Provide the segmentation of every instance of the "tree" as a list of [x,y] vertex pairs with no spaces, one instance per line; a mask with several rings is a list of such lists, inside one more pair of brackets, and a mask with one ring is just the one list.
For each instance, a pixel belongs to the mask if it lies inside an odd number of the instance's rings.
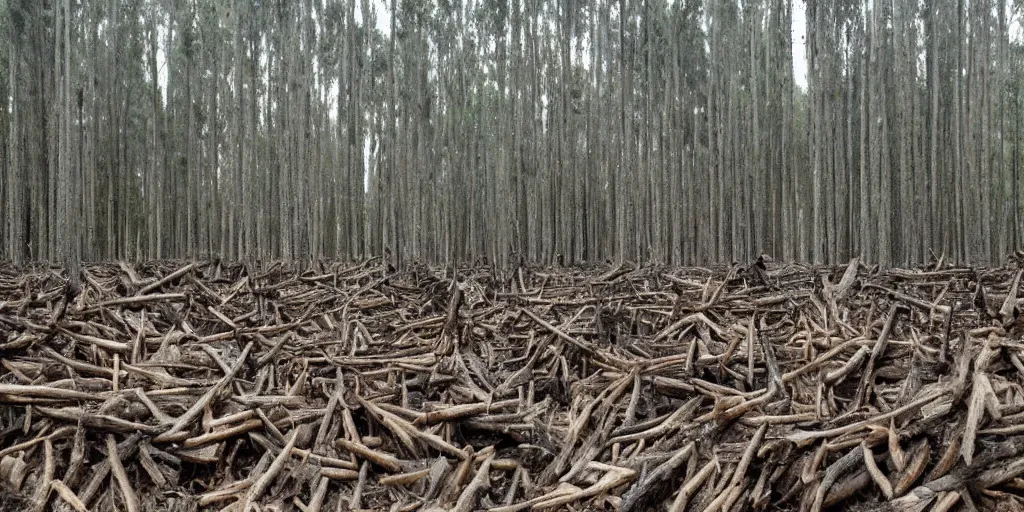
[[[842,262],[856,255],[884,264],[920,263],[938,253],[960,262],[997,263],[1021,241],[1020,125],[1024,45],[1009,36],[1021,7],[1003,1],[826,0],[793,4],[792,0],[513,0],[439,1],[303,0],[291,2],[164,0],[9,0],[1,10],[0,153],[0,256],[17,261],[221,256],[233,259],[359,258],[391,252],[393,262],[475,262],[639,260],[678,264],[746,261],[764,252],[789,261]],[[793,71],[793,43],[807,44],[807,84],[799,86]],[[794,41],[790,25],[796,8],[806,9],[806,41]]]

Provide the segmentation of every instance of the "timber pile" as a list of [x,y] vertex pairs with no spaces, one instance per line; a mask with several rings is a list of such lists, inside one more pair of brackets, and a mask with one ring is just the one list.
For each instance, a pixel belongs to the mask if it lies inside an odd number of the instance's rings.
[[774,509],[1017,510],[1024,483],[1024,374],[1018,300],[1021,271],[1013,268],[986,270],[945,266],[880,272],[856,262],[828,269],[756,264],[729,268],[518,269],[503,274],[481,266],[451,271],[415,267],[396,272],[375,260],[354,266],[322,265],[300,272],[278,263],[262,269],[214,262],[92,265],[83,268],[80,289],[53,269],[0,267],[0,484],[28,510],[492,510],[731,510]]

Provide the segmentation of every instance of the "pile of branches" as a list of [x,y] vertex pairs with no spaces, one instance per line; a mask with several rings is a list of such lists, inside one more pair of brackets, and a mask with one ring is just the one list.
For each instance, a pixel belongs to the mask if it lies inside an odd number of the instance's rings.
[[1017,510],[1024,505],[1024,370],[1018,297],[1022,270],[958,268],[937,262],[924,269],[882,271],[861,263],[817,268],[756,263],[723,268],[602,267],[590,269],[394,268],[372,259],[357,265],[229,265],[218,261],[90,264],[70,283],[61,269],[0,267],[0,492],[23,500],[17,510],[492,510],[822,510],[826,509]]

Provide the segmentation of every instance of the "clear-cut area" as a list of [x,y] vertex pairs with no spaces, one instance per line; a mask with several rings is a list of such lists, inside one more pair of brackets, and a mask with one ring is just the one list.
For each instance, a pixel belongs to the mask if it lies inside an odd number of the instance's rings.
[[9,510],[667,510],[804,510],[846,509],[945,510],[970,504],[980,510],[1014,510],[1024,471],[1024,371],[1018,301],[1021,270],[964,268],[935,263],[923,269],[882,271],[857,262],[831,268],[756,263],[711,269],[625,266],[593,268],[394,268],[372,259],[359,264],[229,265],[218,261],[85,265],[79,286],[69,282],[58,268],[0,266],[0,478]]

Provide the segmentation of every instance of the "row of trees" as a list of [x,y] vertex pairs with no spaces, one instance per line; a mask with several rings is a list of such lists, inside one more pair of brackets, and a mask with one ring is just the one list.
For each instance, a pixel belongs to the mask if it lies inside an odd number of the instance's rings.
[[793,0],[164,0],[8,0],[0,12],[0,99],[0,214],[0,257],[25,260],[197,257],[212,255],[251,259],[327,257],[354,258],[391,251],[397,260],[444,262],[479,258],[584,261],[611,258],[687,263],[740,261],[764,252],[783,259],[832,263],[858,255],[883,264],[919,263],[935,252],[964,262],[995,263],[1019,244],[1024,234],[1020,176],[1024,46],[1009,35],[1020,8],[1003,0],[816,0],[806,4],[807,89],[793,84]]

